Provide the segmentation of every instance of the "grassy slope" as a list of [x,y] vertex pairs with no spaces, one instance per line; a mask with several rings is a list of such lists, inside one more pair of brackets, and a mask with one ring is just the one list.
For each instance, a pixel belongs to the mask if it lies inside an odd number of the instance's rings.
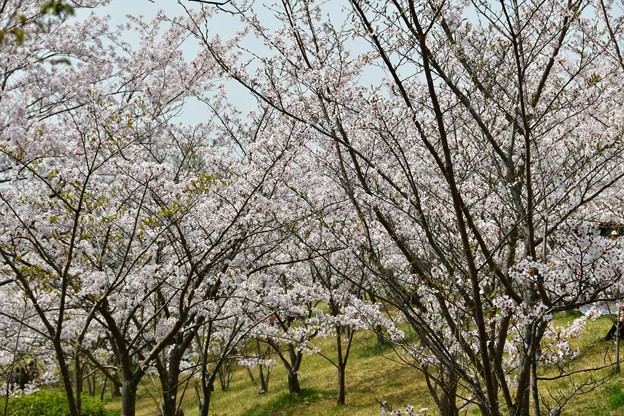
[[[223,392],[217,386],[212,399],[211,415],[225,416],[296,415],[380,415],[379,401],[385,401],[395,406],[412,404],[417,408],[428,407],[433,411],[428,414],[437,414],[428,394],[423,377],[413,369],[392,360],[395,356],[390,348],[380,351],[376,348],[374,334],[360,331],[355,340],[347,371],[347,403],[343,406],[336,405],[336,369],[318,354],[304,357],[300,375],[301,387],[305,390],[298,398],[287,395],[286,373],[282,366],[275,367],[271,375],[269,391],[261,395],[257,393],[245,371],[239,368],[235,373],[228,391]],[[603,384],[585,394],[577,395],[566,405],[564,415],[624,415],[624,375],[612,375],[612,370],[602,370],[593,377],[606,377]],[[596,344],[596,340],[604,334],[610,325],[609,319],[605,317],[589,324],[589,328],[580,339],[574,341],[572,346],[586,350],[583,355],[569,370],[579,369],[583,366],[599,366],[614,360],[615,343]],[[155,389],[145,382],[139,391],[138,416],[151,416],[157,414],[157,404],[151,396]],[[566,392],[579,388],[587,377],[587,373],[581,373],[572,379],[556,380],[543,385],[555,392]],[[192,386],[188,387],[184,404],[185,416],[197,416],[196,401]],[[323,340],[318,344],[324,351],[332,352],[331,341]],[[557,317],[556,324],[563,324],[572,320],[574,316]],[[107,409],[119,409],[119,402],[107,403]],[[542,369],[541,375],[554,375],[554,369]],[[477,409],[467,409],[467,414],[478,414]]]

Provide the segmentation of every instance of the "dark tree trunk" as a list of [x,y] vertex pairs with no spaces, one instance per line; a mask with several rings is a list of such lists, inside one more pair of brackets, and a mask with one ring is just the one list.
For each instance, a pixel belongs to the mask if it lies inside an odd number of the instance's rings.
[[[302,361],[303,356],[303,352],[299,351],[296,351],[294,344],[289,344],[288,349],[290,360],[290,365],[286,365],[288,372],[288,377],[289,393],[297,395],[301,393],[301,390],[298,377],[298,372],[300,368]],[[284,361],[285,365],[287,363]]]
[[342,334],[342,325],[336,325],[336,335],[337,357],[337,377],[338,375],[337,384],[337,402],[340,406],[345,403],[345,379],[346,361],[343,357]]
[[[263,394],[268,391],[270,375],[272,370],[270,365],[257,364],[256,368],[258,369],[259,384],[254,375],[252,368],[247,367],[246,370],[249,377],[252,382],[256,388],[259,394]],[[270,346],[265,350],[263,350],[258,339],[256,339],[256,351],[257,355],[263,359],[267,359],[267,357],[270,357]]]
[[218,375],[220,383],[221,391],[227,391],[229,387],[231,379],[232,379],[235,367],[234,366],[233,360],[227,358],[219,368]]
[[[184,352],[188,349],[197,331],[189,331],[186,335],[178,334],[174,340],[174,346],[162,360],[158,357],[156,366],[158,371],[162,386],[163,398],[163,405],[162,412],[163,416],[178,416],[180,412],[178,408],[178,394],[179,386],[180,366]],[[167,361],[167,365],[163,364]]]
[[289,392],[290,394],[299,395],[301,392],[301,390],[298,378],[298,372],[292,368],[288,371],[288,382]]
[[382,327],[381,325],[377,325],[376,327],[375,325],[375,330],[377,345],[380,348],[387,344],[384,338]]
[[[444,366],[439,367],[434,367],[432,372],[429,367],[425,367],[423,370],[428,389],[435,401],[441,416],[459,416],[459,410],[456,403],[457,397],[458,376]],[[480,406],[483,415],[490,415],[486,408]]]
[[207,383],[202,383],[202,392],[203,396],[200,400],[199,407],[199,416],[208,416],[209,414],[210,403],[211,399],[211,395],[214,390],[214,377],[210,377]]
[[175,359],[174,355],[176,355],[173,350],[167,360],[169,364],[167,365],[159,358],[157,359],[156,366],[161,384],[162,390],[162,416],[176,416],[178,388],[179,366],[179,360]]
[[456,391],[447,392],[443,391],[440,396],[440,405],[439,409],[442,416],[459,416],[459,410],[456,404]]
[[179,371],[173,371],[169,370],[165,376],[165,381],[162,386],[163,392],[162,416],[176,416],[177,414],[178,381]]
[[111,398],[117,398],[121,396],[121,387],[122,387],[121,383],[119,383],[113,382],[111,388]]
[[54,347],[64,388],[67,398],[70,416],[80,416],[81,412],[80,411],[79,403],[77,403],[75,398],[69,370],[68,366],[65,360],[65,356],[63,350],[60,340],[55,339],[53,342]]
[[265,374],[264,366],[260,366],[260,373],[259,375],[260,379],[260,383],[261,393],[264,393],[268,391],[269,383],[270,371],[270,367],[267,366],[267,371]]
[[122,411],[122,416],[134,416],[136,412],[136,402],[137,384],[132,380],[123,380],[121,389]]
[[346,375],[346,368],[345,366],[341,366],[339,367],[338,368],[338,388],[337,403],[341,405],[345,403],[346,387],[345,383]]
[[[346,389],[346,370],[352,343],[355,332],[352,328],[338,324],[336,327],[337,362],[335,365],[337,369],[337,403],[342,406],[345,403]],[[336,314],[339,312],[336,308]]]

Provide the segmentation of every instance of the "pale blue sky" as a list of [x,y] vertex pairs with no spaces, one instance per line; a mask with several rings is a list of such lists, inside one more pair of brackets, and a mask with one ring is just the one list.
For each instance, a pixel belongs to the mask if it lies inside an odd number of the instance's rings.
[[[172,16],[185,13],[177,0],[156,0],[152,1],[146,0],[112,0],[107,6],[96,8],[94,12],[101,16],[110,15],[112,26],[124,23],[127,15],[143,16],[147,22],[154,17],[160,9],[164,10],[168,16]],[[232,36],[240,26],[238,19],[220,12],[218,17],[211,22],[211,31],[225,39]],[[254,106],[255,100],[247,91],[230,81],[227,86],[227,90],[230,100],[244,112],[251,110]],[[185,105],[183,113],[178,119],[184,124],[189,124],[206,121],[207,110],[203,104],[196,101],[190,101]],[[193,39],[190,39],[183,49],[187,58],[191,58],[197,53],[198,49]],[[92,12],[90,10],[84,9],[78,11],[75,18],[82,19]],[[129,33],[125,40],[131,44],[136,44],[139,38]],[[200,7],[199,3],[183,0],[185,6],[190,8]]]
[[[164,10],[168,16],[186,13],[177,0],[112,0],[109,5],[96,9],[96,13],[101,16],[110,15],[112,25],[124,23],[128,14],[141,15],[148,21],[153,18],[160,9]],[[217,13],[210,22],[209,27],[212,35],[218,34],[223,39],[227,39],[236,33],[242,26],[237,17],[224,13]],[[226,87],[228,99],[244,113],[254,109],[257,101],[244,88],[233,82],[227,82]],[[206,108],[199,102],[189,102],[184,109],[184,114],[179,118],[184,124],[188,124],[205,121]],[[347,3],[342,0],[332,0],[324,4],[325,11],[330,14],[332,19],[336,16],[340,21],[344,14],[343,8]],[[264,24],[271,25],[271,20],[275,19],[272,13],[264,7],[264,1],[259,0],[253,4]],[[264,47],[261,41],[251,37],[247,37],[242,46],[255,52],[261,51]],[[377,68],[371,68],[364,78],[371,84],[376,84],[384,73]],[[189,59],[197,52],[198,48],[192,38],[183,49]],[[201,7],[200,3],[185,0],[181,0],[187,8]],[[82,10],[78,13],[76,18],[83,18],[90,12]],[[352,46],[357,49],[366,48],[365,44],[359,44],[354,41]],[[131,43],[137,40],[129,33],[125,40]],[[280,23],[275,21],[276,26]]]

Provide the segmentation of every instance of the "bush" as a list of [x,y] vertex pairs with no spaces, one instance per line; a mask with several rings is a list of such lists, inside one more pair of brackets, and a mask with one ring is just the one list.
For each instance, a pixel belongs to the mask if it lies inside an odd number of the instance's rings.
[[[66,395],[61,392],[43,392],[41,391],[34,394],[21,396],[9,400],[7,414],[13,416],[68,416],[69,410]],[[82,416],[107,416],[102,402],[90,396],[82,395]],[[3,411],[4,402],[0,406],[0,410]]]

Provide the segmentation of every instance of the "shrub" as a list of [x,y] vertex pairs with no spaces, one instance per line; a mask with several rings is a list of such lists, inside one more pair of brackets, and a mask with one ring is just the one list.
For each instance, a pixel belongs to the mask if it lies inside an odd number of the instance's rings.
[[[41,391],[34,394],[21,396],[10,399],[8,403],[8,410],[7,414],[13,416],[65,416],[69,414],[69,409],[66,396],[63,392],[45,392]],[[102,402],[90,396],[82,395],[82,416],[107,416]],[[0,404],[0,410],[4,410],[3,408],[4,404]]]

